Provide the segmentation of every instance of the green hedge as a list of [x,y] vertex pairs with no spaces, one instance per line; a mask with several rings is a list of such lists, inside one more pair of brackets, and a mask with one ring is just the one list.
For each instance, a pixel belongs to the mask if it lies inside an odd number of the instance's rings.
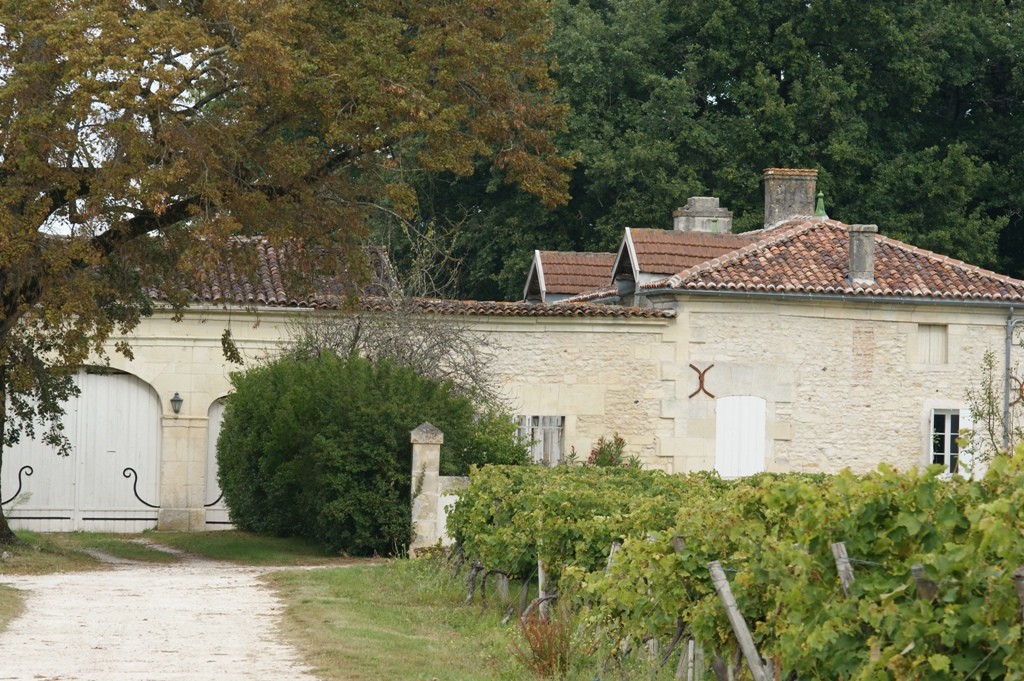
[[355,555],[394,554],[406,548],[410,534],[411,430],[427,420],[445,433],[441,467],[448,472],[466,471],[471,463],[526,462],[526,450],[514,441],[515,424],[497,414],[478,415],[469,397],[453,396],[450,386],[391,364],[325,356],[310,360],[285,359],[233,376],[234,393],[229,398],[218,445],[219,479],[233,524],[243,529],[280,536],[301,536],[331,550]]

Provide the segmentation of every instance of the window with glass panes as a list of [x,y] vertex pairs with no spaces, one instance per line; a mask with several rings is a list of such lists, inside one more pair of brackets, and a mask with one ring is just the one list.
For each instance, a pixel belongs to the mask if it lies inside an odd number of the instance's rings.
[[958,410],[935,410],[932,415],[932,456],[931,463],[944,465],[950,473],[956,473],[958,468],[959,448],[957,441],[960,429],[960,415]]
[[535,462],[550,465],[555,465],[562,461],[564,433],[564,416],[529,416],[525,415],[519,417],[518,436],[529,443],[532,458]]

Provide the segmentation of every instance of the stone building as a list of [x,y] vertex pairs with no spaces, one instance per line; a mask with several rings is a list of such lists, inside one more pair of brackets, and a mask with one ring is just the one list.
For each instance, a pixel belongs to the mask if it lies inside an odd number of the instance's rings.
[[[1006,341],[1024,306],[1024,282],[882,237],[873,225],[847,225],[827,217],[815,201],[814,172],[772,169],[765,173],[765,228],[743,234],[731,234],[731,215],[714,198],[698,197],[676,212],[674,230],[627,230],[617,254],[556,256],[538,253],[524,293],[529,302],[419,301],[417,313],[457,318],[494,342],[493,371],[509,406],[535,444],[534,457],[553,464],[574,449],[584,458],[599,437],[618,433],[646,464],[672,473],[714,468],[729,477],[760,471],[865,471],[884,461],[902,469],[938,462],[952,469],[963,464],[955,439],[959,429],[971,426],[965,395],[977,382],[984,352],[995,352],[1001,367],[1011,360]],[[13,526],[47,530],[215,529],[228,521],[217,487],[214,446],[233,365],[225,361],[221,340],[227,328],[247,365],[289,343],[291,324],[305,316],[323,314],[330,301],[293,298],[280,282],[266,278],[246,288],[227,284],[201,289],[182,322],[161,311],[141,323],[131,338],[135,360],[111,354],[110,369],[81,371],[82,396],[69,408],[68,429],[74,444],[72,455],[63,460],[37,443],[25,443],[6,453],[2,473],[5,509]],[[365,313],[384,312],[387,301],[369,296],[362,301]]]

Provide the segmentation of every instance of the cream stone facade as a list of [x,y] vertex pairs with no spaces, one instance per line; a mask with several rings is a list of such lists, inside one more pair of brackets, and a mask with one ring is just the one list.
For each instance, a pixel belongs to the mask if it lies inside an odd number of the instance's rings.
[[[599,438],[619,434],[644,465],[673,473],[713,469],[728,477],[767,471],[867,471],[884,462],[903,470],[940,462],[951,472],[967,472],[971,451],[959,451],[957,436],[972,425],[967,390],[978,387],[984,353],[993,352],[1000,374],[1024,356],[1011,343],[1014,325],[1024,330],[1024,283],[883,237],[874,225],[844,225],[811,206],[813,171],[768,170],[765,199],[798,204],[766,210],[766,228],[739,236],[713,231],[660,235],[648,230],[631,244],[636,255],[608,270],[608,285],[555,304],[418,301],[418,314],[451,316],[488,340],[490,370],[510,412],[545,452],[533,452],[539,460],[585,459]],[[85,422],[105,421],[104,428],[77,428],[85,458],[71,461],[77,472],[47,470],[54,460],[36,445],[6,452],[2,471],[5,511],[15,527],[38,529],[211,529],[224,526],[226,514],[216,481],[215,442],[231,375],[280,352],[303,317],[327,314],[319,303],[294,302],[279,285],[265,290],[261,302],[201,301],[176,321],[165,311],[143,321],[131,337],[132,361],[110,350],[109,367],[130,374],[104,384],[115,413],[107,414],[83,394]],[[228,329],[245,362],[240,367],[226,361],[221,340]],[[135,429],[156,433],[157,446],[140,445],[116,436]],[[109,464],[98,483],[82,473],[97,456]],[[691,201],[689,214],[708,206],[717,230],[718,201]],[[119,485],[117,494],[82,496],[81,489]],[[561,264],[593,264],[575,254]],[[778,189],[787,176],[795,184],[791,192]],[[150,404],[146,410],[134,409],[124,401]],[[364,312],[382,313],[364,299]],[[180,411],[171,408],[174,395],[181,397]]]
[[[468,316],[472,327],[493,342],[492,369],[512,414],[564,417],[563,457],[573,449],[584,459],[598,438],[618,433],[647,466],[673,472],[716,469],[720,411],[725,399],[742,396],[764,400],[764,471],[834,472],[847,468],[864,472],[884,461],[903,469],[929,464],[932,409],[966,410],[966,391],[976,384],[984,351],[1001,352],[1010,307],[984,304],[928,304],[911,302],[828,300],[795,297],[683,293],[651,299],[653,305],[674,308],[674,315],[605,317],[486,315]],[[163,313],[143,321],[131,338],[134,360],[110,353],[110,367],[127,372],[149,386],[161,404],[157,527],[164,529],[210,529],[209,509],[219,492],[209,466],[211,409],[230,392],[230,373],[244,368],[225,361],[220,338],[227,328],[249,366],[285,347],[297,318],[321,312],[296,309],[231,310],[210,308],[189,310],[180,322]],[[946,350],[936,358],[922,358],[923,329],[944,331]],[[6,465],[4,490],[14,489],[13,465]],[[183,400],[179,414],[172,411],[170,400],[177,393]],[[38,460],[36,477],[25,481],[27,489],[43,476]]]
[[[764,470],[836,473],[845,468],[863,473],[885,462],[903,470],[931,463],[931,415],[934,410],[958,410],[966,426],[969,419],[968,389],[978,389],[983,355],[988,350],[1002,357],[1009,306],[808,300],[782,296],[694,295],[675,299],[678,317],[667,335],[677,351],[676,358],[661,365],[668,398],[662,402],[661,417],[673,424],[673,435],[659,440],[655,459],[665,469],[680,472],[716,468],[716,404],[730,396],[757,396],[766,402]],[[923,334],[937,330],[945,335],[945,351],[938,358],[922,357]],[[706,371],[704,385],[708,392],[691,396],[698,385],[698,374],[690,365]]]
[[[564,416],[563,446],[566,454],[574,447],[584,459],[600,436],[621,433],[633,451],[655,465],[666,465],[654,459],[659,435],[650,427],[659,420],[659,409],[666,386],[660,379],[661,366],[676,352],[665,337],[672,323],[671,317],[532,317],[485,315],[470,318],[472,329],[487,335],[493,344],[492,373],[512,414]],[[216,403],[231,392],[230,373],[244,369],[225,360],[220,337],[228,328],[248,367],[277,353],[288,345],[291,332],[303,315],[323,314],[315,310],[288,308],[241,310],[210,307],[190,309],[179,322],[164,312],[142,321],[130,338],[133,356],[130,360],[113,352],[113,338],[110,343],[109,367],[127,373],[149,386],[160,402],[159,495],[156,526],[162,529],[213,529],[209,521],[211,503],[220,495],[209,464],[210,417]],[[16,449],[7,457],[3,471],[5,492],[18,488],[16,473],[21,464]],[[15,527],[39,527],[39,521],[18,521],[18,515],[40,515],[29,500],[10,516]],[[28,493],[45,478],[46,459],[35,455],[35,475],[23,480]],[[173,412],[170,400],[176,394],[182,398],[180,413]],[[129,484],[117,477],[110,484]]]

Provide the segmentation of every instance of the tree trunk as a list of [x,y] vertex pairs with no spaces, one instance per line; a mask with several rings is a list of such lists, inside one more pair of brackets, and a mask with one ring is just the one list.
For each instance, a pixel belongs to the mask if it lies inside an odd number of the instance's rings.
[[[0,470],[2,472],[3,454],[5,446],[4,441],[6,430],[6,366],[0,364]],[[3,512],[2,506],[0,508],[0,546],[12,544],[18,542],[17,538],[11,529]],[[2,484],[0,484],[0,500],[3,500]]]
[[20,542],[9,526],[6,518],[3,513],[2,509],[0,509],[0,546],[14,544]]

